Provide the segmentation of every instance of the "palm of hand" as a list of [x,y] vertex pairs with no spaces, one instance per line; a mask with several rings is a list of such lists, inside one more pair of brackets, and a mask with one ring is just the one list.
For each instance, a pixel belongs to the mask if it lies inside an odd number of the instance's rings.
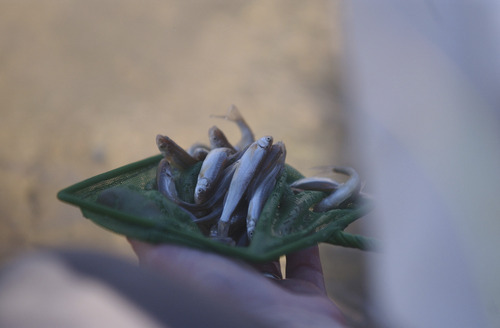
[[[265,277],[259,272],[268,272],[281,276],[279,264],[275,262],[252,266],[246,263],[238,262],[218,255],[173,245],[162,245],[156,246],[134,240],[129,240],[139,259],[140,265],[154,270],[164,278],[181,286],[193,298],[193,307],[198,308],[209,305],[215,308],[210,310],[214,318],[238,314],[242,320],[250,319],[261,327],[341,327],[343,321],[341,312],[326,295],[322,270],[317,246],[291,254],[287,256],[286,280],[273,280]],[[212,326],[207,321],[205,326]]]

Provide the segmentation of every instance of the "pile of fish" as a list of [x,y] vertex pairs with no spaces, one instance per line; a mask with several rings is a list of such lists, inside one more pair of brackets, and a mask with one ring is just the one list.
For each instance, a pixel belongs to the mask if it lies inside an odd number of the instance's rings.
[[[197,143],[185,150],[167,136],[157,135],[156,140],[157,146],[164,157],[157,166],[156,185],[159,192],[185,210],[205,234],[213,239],[230,245],[245,246],[249,244],[253,236],[256,225],[264,206],[285,166],[286,148],[282,142],[273,143],[273,136],[265,136],[256,140],[253,133],[234,104],[225,116],[218,116],[234,122],[238,125],[242,135],[241,140],[235,145],[231,144],[220,129],[215,126],[209,129],[209,145]],[[332,179],[317,177],[300,179],[291,184],[290,188],[296,192],[304,190],[320,190],[330,194],[315,206],[314,211],[322,212],[337,208],[350,201],[359,193],[360,183],[357,173],[350,167],[334,167],[334,171],[350,176],[347,182],[340,184]],[[177,172],[188,169],[202,160],[194,191],[194,202],[187,202],[179,197],[176,181]]]

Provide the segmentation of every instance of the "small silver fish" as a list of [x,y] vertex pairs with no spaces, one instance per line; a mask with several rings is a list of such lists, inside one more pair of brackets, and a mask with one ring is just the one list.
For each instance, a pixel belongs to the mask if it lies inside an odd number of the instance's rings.
[[227,138],[223,132],[216,126],[214,126],[209,129],[209,138],[210,146],[212,149],[219,148],[227,148],[232,149],[234,153],[236,151]]
[[240,240],[243,234],[246,234],[246,222],[245,224],[246,216],[246,204],[240,202],[230,218],[230,223],[227,237],[222,237],[218,235],[218,224],[213,225],[210,231],[209,237],[213,240],[221,243],[230,245],[235,246],[236,242]]
[[164,195],[168,199],[192,213],[203,213],[210,209],[210,205],[209,207],[208,204],[194,204],[184,201],[179,197],[177,192],[174,174],[174,170],[168,161],[164,157],[159,163],[157,168],[156,177],[156,182],[158,191]]
[[245,193],[252,179],[258,170],[263,160],[268,153],[274,139],[270,136],[265,136],[251,144],[235,165],[237,166],[224,201],[224,207],[218,225],[218,233],[219,237],[227,237],[229,226],[229,221],[238,204]]
[[157,168],[156,179],[157,188],[159,192],[169,199],[177,203],[180,201],[178,195],[176,188],[173,172],[171,167],[168,161],[164,157],[159,163]]
[[319,212],[324,212],[333,209],[338,208],[341,204],[355,196],[359,193],[361,185],[361,181],[359,175],[353,168],[349,167],[334,167],[333,171],[344,174],[349,176],[349,178],[346,182],[342,184],[334,191],[330,195],[325,198],[314,207],[314,211]]
[[254,134],[249,126],[246,122],[236,106],[234,104],[230,106],[227,114],[223,116],[217,115],[212,115],[212,117],[217,117],[226,119],[231,121],[237,124],[241,132],[242,136],[240,140],[234,148],[239,151],[243,149],[247,146],[253,143],[255,140]]
[[[160,187],[163,189],[168,189],[173,188],[173,192],[169,192],[166,194],[174,196],[166,196],[171,200],[172,200],[184,209],[190,215],[193,222],[197,224],[203,230],[207,229],[204,227],[213,225],[220,216],[222,212],[222,205],[217,204],[222,203],[224,196],[228,188],[235,170],[235,166],[231,165],[224,169],[223,174],[212,195],[207,201],[201,204],[191,204],[178,199],[175,187]],[[167,173],[169,168],[164,166],[169,164],[166,160],[158,166],[163,166],[163,171],[158,171],[168,176],[162,178],[167,180],[163,183],[174,184],[172,173]],[[203,213],[196,216],[192,213]]]
[[340,184],[336,181],[332,179],[324,177],[306,177],[308,178],[303,178],[295,181],[289,185],[292,190],[300,191],[307,190],[311,190],[327,192],[332,192],[338,188]]
[[200,217],[194,218],[193,217],[193,222],[197,224],[200,228],[203,227],[203,228],[207,226],[207,224],[210,228],[217,220],[219,218],[222,211],[222,207],[217,207],[212,210],[212,211],[205,215]]
[[156,141],[158,148],[163,155],[172,166],[179,169],[183,170],[190,167],[198,162],[181,147],[174,142],[171,138],[158,134],[156,137]]
[[209,151],[204,148],[197,148],[193,150],[192,154],[190,154],[195,160],[199,161],[203,161],[206,157],[207,156]]
[[260,171],[264,173],[259,175],[258,179],[254,180],[256,187],[249,196],[250,198],[248,205],[247,218],[246,216],[247,235],[249,239],[253,239],[254,230],[262,212],[264,206],[272,192],[276,184],[277,179],[281,174],[285,166],[286,150],[284,144],[280,142],[272,146],[277,149],[274,154],[269,154],[268,158],[270,157],[269,164],[267,157],[264,168]]
[[226,148],[215,148],[210,151],[203,162],[199,172],[195,189],[194,196],[195,203],[199,204],[205,202],[223,172],[228,156],[233,150]]
[[[271,169],[275,166],[278,160],[282,160],[286,157],[286,149],[284,143],[280,141],[272,145],[268,153],[262,163],[260,168],[255,177],[252,181],[248,189],[248,194],[252,194],[255,190],[266,177]],[[279,157],[283,157],[282,159]]]
[[225,195],[230,185],[232,178],[237,167],[237,163],[234,163],[227,166],[224,170],[221,177],[219,182],[216,186],[212,194],[203,205],[204,205],[210,208],[215,206],[218,202],[223,201]]
[[204,144],[200,143],[194,143],[187,151],[187,153],[192,156],[195,160],[200,161],[204,160],[211,148]]

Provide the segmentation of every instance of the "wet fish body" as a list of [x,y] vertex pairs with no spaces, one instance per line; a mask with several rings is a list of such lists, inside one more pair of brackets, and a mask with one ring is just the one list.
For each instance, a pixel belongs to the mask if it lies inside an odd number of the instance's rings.
[[248,148],[239,160],[226,196],[224,202],[224,206],[218,226],[218,233],[219,237],[226,237],[229,229],[229,221],[233,213],[246,191],[252,179],[258,170],[263,160],[268,153],[274,139],[270,136],[265,136],[256,141],[251,145]]
[[187,151],[187,153],[193,157],[196,161],[201,161],[205,159],[207,155],[210,150],[210,147],[204,144],[200,143],[194,143]]
[[[286,157],[286,150],[285,146],[283,142],[280,141],[272,145],[268,153],[263,161],[259,170],[257,174],[249,187],[248,194],[254,193],[256,189],[260,184],[266,177],[271,169],[276,165],[277,161],[282,160]],[[280,157],[284,157],[281,160]]]
[[175,183],[175,181],[172,169],[168,161],[164,157],[159,163],[157,169],[156,178],[157,190],[161,193],[167,198],[177,203],[180,201],[178,195]]
[[307,190],[311,190],[327,192],[332,192],[337,189],[340,185],[338,182],[332,179],[324,177],[306,177],[308,178],[303,178],[295,181],[289,185],[291,189],[299,191]]
[[342,184],[333,192],[316,205],[313,209],[317,212],[324,212],[333,209],[338,208],[341,204],[350,199],[358,194],[360,190],[361,184],[360,178],[358,174],[353,168],[349,167],[334,167],[333,169],[335,172],[344,174],[349,176],[349,178],[346,182]]
[[198,176],[194,194],[195,203],[199,204],[205,201],[215,186],[224,170],[228,157],[228,156],[233,150],[226,148],[215,148],[209,152],[203,162]]
[[156,138],[156,142],[159,150],[170,164],[174,167],[183,170],[188,168],[195,164],[197,160],[193,158],[190,154],[177,144],[169,137],[158,134]]
[[252,239],[255,228],[264,206],[275,187],[277,179],[281,174],[284,168],[286,155],[286,150],[284,144],[278,143],[272,147],[278,146],[277,156],[273,157],[271,162],[260,172],[265,172],[257,181],[255,189],[249,196],[250,197],[249,201],[246,221],[247,231],[247,235],[249,239]]
[[232,104],[229,109],[227,114],[223,116],[213,115],[211,116],[216,117],[221,117],[231,121],[237,124],[237,125],[240,130],[242,136],[240,140],[234,148],[239,151],[243,149],[247,146],[252,144],[255,140],[254,134],[249,126],[246,122],[236,106]]
[[226,148],[230,149],[234,152],[236,152],[235,148],[232,145],[228,140],[224,133],[216,126],[212,126],[209,130],[209,137],[210,145],[211,149],[220,148]]
[[210,207],[206,204],[194,204],[184,201],[180,199],[177,192],[175,180],[174,171],[169,162],[164,158],[163,158],[158,165],[156,175],[156,183],[158,191],[164,195],[168,199],[182,207],[192,213],[198,213],[206,212]]

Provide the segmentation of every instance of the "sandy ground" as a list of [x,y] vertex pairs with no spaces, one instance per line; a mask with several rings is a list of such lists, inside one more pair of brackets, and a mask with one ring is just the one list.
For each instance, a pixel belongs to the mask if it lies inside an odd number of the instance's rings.
[[[219,126],[231,140],[237,140],[240,134],[233,123],[211,118],[209,114],[224,114],[231,103],[238,106],[257,136],[269,134],[287,144],[287,162],[309,176],[316,173],[311,167],[335,164],[354,165],[345,146],[345,113],[341,105],[340,66],[341,37],[339,21],[340,1],[303,1],[142,1],[85,1],[0,1],[0,173],[3,189],[0,199],[0,262],[28,250],[49,247],[83,247],[133,258],[133,254],[123,237],[105,231],[83,218],[79,209],[56,200],[56,193],[63,188],[87,178],[158,153],[154,140],[157,133],[167,134],[185,148],[197,141],[207,141],[207,130],[213,125]],[[324,245],[322,250],[329,293],[341,306],[355,326],[365,326],[366,320],[365,252]],[[353,231],[362,231],[364,225],[360,221]]]

